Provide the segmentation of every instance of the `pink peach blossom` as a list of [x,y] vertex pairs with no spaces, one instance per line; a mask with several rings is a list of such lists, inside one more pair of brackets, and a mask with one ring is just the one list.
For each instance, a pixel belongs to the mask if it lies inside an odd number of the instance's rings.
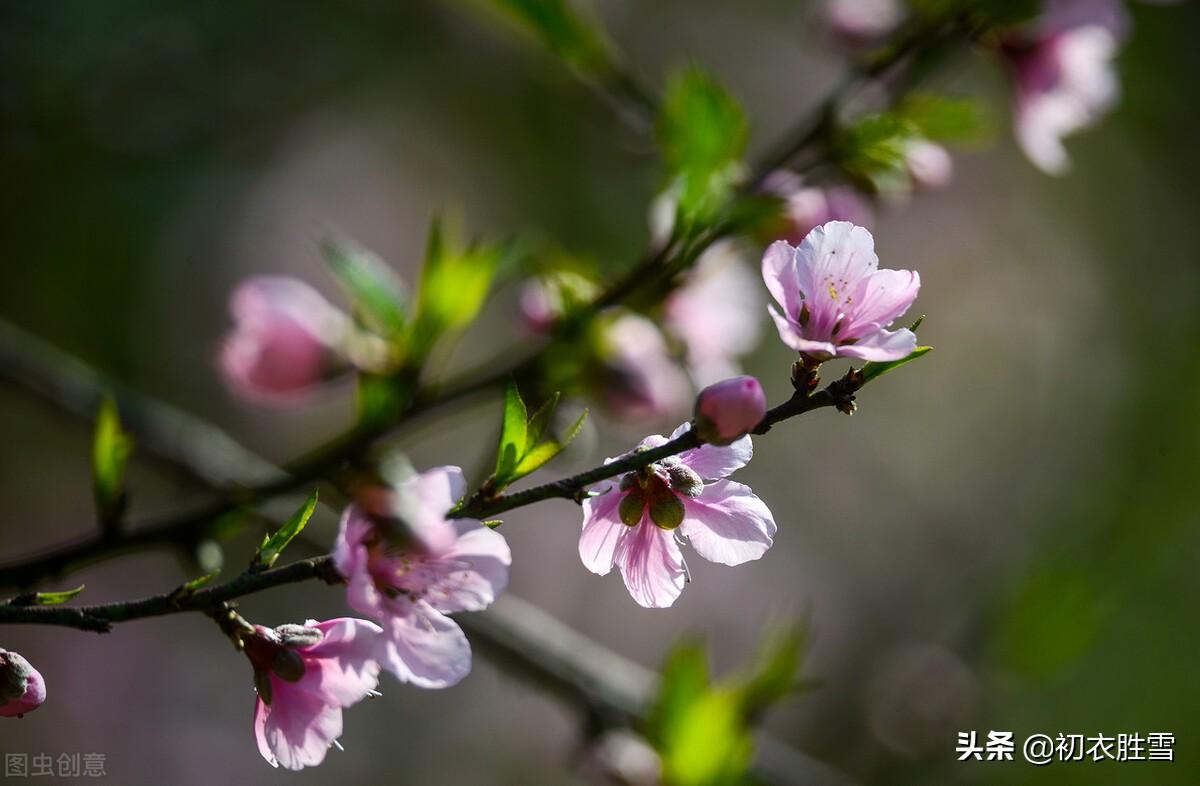
[[807,185],[801,177],[788,170],[777,170],[770,175],[763,184],[763,190],[784,200],[784,226],[777,237],[796,245],[802,242],[812,229],[832,221],[847,221],[862,226],[870,227],[874,222],[875,211],[871,202],[855,188],[842,184],[819,186]]
[[20,654],[0,648],[0,717],[21,717],[26,713],[34,711],[44,703],[46,696],[45,684],[41,674]]
[[1011,69],[1015,88],[1014,122],[1017,140],[1029,159],[1048,174],[1060,174],[1070,166],[1063,142],[1065,137],[1094,125],[1115,103],[1119,96],[1119,85],[1113,62],[1126,33],[1128,24],[1123,5],[1117,0],[1051,0],[1038,20],[1028,28],[1014,33],[1005,40],[1001,50]]
[[824,10],[826,26],[840,43],[854,49],[876,46],[884,42],[887,36],[895,30],[904,19],[904,8],[898,0],[826,0]]
[[821,361],[834,357],[849,357],[869,361],[900,360],[916,348],[916,335],[905,328],[893,331],[885,329],[908,310],[918,294],[921,279],[915,271],[879,269],[872,236],[866,229],[846,222],[830,222],[811,231],[797,249],[784,241],[774,242],[763,257],[763,276],[768,289],[783,311],[768,308],[783,342],[791,348]]
[[340,353],[350,334],[351,326],[348,318],[308,284],[298,279],[278,276],[255,276],[241,283],[231,297],[230,306],[235,322],[234,330],[225,340],[220,352],[219,365],[226,379],[235,390],[251,399],[267,403],[287,403],[303,397],[344,362]]
[[696,385],[705,385],[737,374],[740,370],[738,358],[754,349],[761,337],[763,296],[753,274],[732,241],[723,241],[713,245],[701,256],[680,287],[669,296],[664,305],[664,329],[683,344],[687,366]]
[[335,566],[348,583],[348,605],[380,622],[384,629],[379,656],[380,663],[399,679],[424,688],[442,688],[457,683],[471,671],[471,649],[464,634],[448,613],[484,610],[506,586],[511,554],[503,536],[471,519],[448,520],[445,515],[466,492],[466,482],[460,468],[449,466],[429,470],[396,483],[394,514],[408,536],[398,538],[358,504],[351,504],[345,511],[333,553]]
[[244,651],[254,667],[257,696],[254,717],[254,730],[260,753],[271,766],[294,770],[319,765],[342,733],[342,711],[372,694],[378,682],[379,664],[375,661],[381,629],[371,622],[349,618],[340,618],[322,622],[308,621],[303,625],[285,625],[275,629],[255,625],[255,631],[242,637]]
[[[591,496],[583,501],[583,525],[579,546],[581,560],[589,571],[604,576],[616,565],[632,598],[643,607],[660,608],[671,606],[682,591],[686,574],[679,538],[686,538],[701,557],[720,564],[737,565],[760,558],[772,544],[776,526],[768,507],[745,485],[725,479],[753,456],[750,437],[744,437],[725,447],[705,445],[660,461],[615,480],[602,481],[590,488]],[[639,449],[654,448],[668,441],[655,434],[641,441]],[[684,423],[671,435],[673,439],[691,428]]]
[[598,350],[597,374],[601,397],[608,410],[621,419],[633,422],[643,422],[681,416],[687,412],[691,400],[692,388],[686,374],[672,356],[666,341],[658,327],[648,319],[637,314],[625,313],[618,316],[604,328]]
[[932,190],[946,187],[953,179],[954,163],[950,153],[942,145],[923,139],[914,139],[906,145],[904,153],[905,166],[912,181],[917,187]]

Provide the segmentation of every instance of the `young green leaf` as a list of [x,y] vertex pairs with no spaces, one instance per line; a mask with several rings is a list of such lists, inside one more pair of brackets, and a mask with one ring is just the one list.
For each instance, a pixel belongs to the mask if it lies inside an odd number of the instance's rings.
[[805,627],[796,624],[775,632],[762,643],[759,664],[749,675],[739,680],[734,680],[732,689],[740,702],[743,715],[752,720],[771,705],[791,694],[798,687],[800,666],[807,650],[807,633]]
[[502,247],[488,245],[460,246],[441,217],[435,217],[431,226],[417,300],[416,313],[409,343],[412,354],[418,358],[424,357],[443,334],[464,329],[476,318],[484,303],[496,270],[504,254]]
[[919,93],[910,96],[903,101],[896,111],[899,116],[910,122],[922,137],[935,142],[958,143],[980,142],[990,134],[990,120],[984,115],[980,103],[970,98],[953,98],[930,93]]
[[80,585],[79,587],[69,590],[54,592],[39,592],[35,593],[32,605],[47,606],[60,605],[69,601],[80,595],[85,589],[86,585]]
[[386,338],[395,340],[402,336],[407,326],[406,299],[403,286],[398,276],[380,259],[369,251],[329,240],[321,242],[322,255],[329,270],[352,304],[357,318],[364,327]]
[[95,501],[100,520],[107,525],[113,524],[120,516],[125,503],[124,481],[127,463],[133,449],[133,440],[123,431],[116,402],[111,396],[106,396],[101,400],[97,415],[93,444],[92,458]]
[[488,0],[489,4],[535,36],[549,49],[571,66],[584,73],[595,75],[609,71],[612,66],[612,57],[609,43],[604,35],[592,21],[585,19],[573,9],[567,0]]
[[748,126],[740,105],[724,88],[695,66],[679,71],[670,79],[658,121],[658,134],[671,182],[676,184],[679,214],[688,223],[711,216],[726,202],[747,140]]
[[882,362],[866,362],[860,370],[863,385],[899,367],[918,359],[932,350],[932,346],[918,346],[907,356],[899,360]]
[[511,482],[516,470],[517,465],[526,451],[527,421],[527,410],[514,381],[510,380],[505,391],[504,410],[495,471],[495,476],[497,483]]
[[683,717],[688,711],[710,687],[708,656],[704,645],[699,641],[687,639],[674,644],[664,664],[658,694],[647,715],[646,728],[648,738],[653,742],[660,744],[675,733],[681,724]]
[[265,538],[254,561],[254,566],[258,568],[269,568],[273,566],[282,552],[290,543],[305,527],[315,509],[318,499],[318,493],[315,489],[299,510],[278,530],[273,534]]
[[527,476],[543,466],[562,452],[579,433],[586,419],[588,411],[584,410],[577,419],[561,438],[551,438],[530,447],[522,457],[517,466],[514,480]]

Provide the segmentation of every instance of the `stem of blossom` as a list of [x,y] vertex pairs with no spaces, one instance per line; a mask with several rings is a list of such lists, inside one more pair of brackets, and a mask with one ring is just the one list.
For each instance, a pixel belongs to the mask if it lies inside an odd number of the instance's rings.
[[282,585],[317,579],[336,584],[342,580],[333,565],[331,557],[324,556],[300,561],[257,573],[246,572],[226,583],[210,588],[188,591],[185,585],[166,593],[137,600],[100,605],[72,607],[58,606],[29,606],[7,603],[0,606],[0,624],[39,624],[63,626],[98,632],[108,632],[114,624],[133,620],[185,612],[200,612],[216,618],[229,613],[228,601]]
[[[489,518],[504,512],[553,498],[581,500],[588,487],[600,481],[642,468],[663,459],[702,445],[694,430],[690,430],[658,447],[634,452],[616,460],[575,475],[518,492],[482,500],[476,494],[465,504],[451,512],[452,518]],[[816,409],[832,407],[847,414],[853,412],[855,393],[865,384],[862,375],[854,368],[821,390],[811,393],[798,388],[791,398],[768,411],[761,422],[751,433],[757,435],[765,434],[777,423]]]

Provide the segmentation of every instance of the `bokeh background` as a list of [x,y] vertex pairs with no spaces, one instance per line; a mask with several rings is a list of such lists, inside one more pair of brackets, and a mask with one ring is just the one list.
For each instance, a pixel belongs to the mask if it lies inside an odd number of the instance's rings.
[[[1136,32],[1120,60],[1125,98],[1105,124],[1072,142],[1073,173],[1055,180],[1036,172],[1010,143],[1002,75],[983,55],[958,58],[935,81],[985,97],[998,118],[994,145],[958,154],[954,185],[884,211],[875,233],[883,265],[921,271],[922,339],[935,353],[866,390],[853,419],[825,410],[774,430],[739,477],[768,501],[781,526],[775,546],[760,562],[734,570],[691,559],[694,582],[669,611],[636,607],[616,578],[589,575],[576,557],[579,511],[558,501],[515,513],[504,526],[515,555],[510,590],[625,655],[653,667],[682,632],[708,636],[718,671],[745,661],[764,625],[795,614],[811,619],[812,647],[806,670],[818,687],[776,709],[766,724],[774,734],[866,783],[1195,784],[1200,778],[1200,633],[1200,353],[1198,106],[1200,11],[1133,4]],[[277,271],[304,277],[334,296],[314,243],[329,233],[353,237],[414,279],[429,217],[443,205],[460,205],[473,232],[537,231],[618,271],[647,243],[647,204],[661,185],[653,153],[551,59],[465,2],[363,0],[217,3],[63,0],[0,6],[1,315],[128,384],[220,424],[265,456],[282,462],[344,427],[353,414],[349,390],[301,411],[266,411],[235,399],[213,373],[213,352],[227,324],[226,293],[245,274]],[[385,682],[385,697],[347,713],[344,746],[319,769],[298,774],[270,771],[252,741],[250,670],[207,622],[180,616],[130,624],[105,637],[58,629],[4,628],[0,645],[26,654],[48,678],[50,702],[0,731],[0,752],[105,752],[110,782],[125,784],[278,783],[562,784],[579,782],[572,766],[582,721],[574,710],[481,660],[459,687],[433,693]],[[843,62],[814,29],[814,9],[804,3],[601,0],[595,8],[635,68],[653,80],[690,58],[716,73],[744,103],[757,150],[827,91]],[[0,548],[5,560],[89,531],[89,429],[6,386],[0,392]],[[953,764],[956,730],[1051,733],[1174,732],[1175,763]],[[495,400],[401,437],[415,463],[478,466],[492,450]],[[77,577],[95,603],[160,591],[183,576],[170,554],[146,554],[92,568]],[[339,592],[303,585],[246,600],[245,610],[262,623],[344,614]],[[135,517],[201,499],[201,492],[145,463],[132,468]],[[511,290],[501,291],[456,358],[481,358],[518,340]],[[776,401],[787,395],[790,353],[768,335],[747,363]],[[581,467],[628,445],[630,433],[603,423],[571,460]],[[230,565],[240,565],[250,541],[230,544]]]

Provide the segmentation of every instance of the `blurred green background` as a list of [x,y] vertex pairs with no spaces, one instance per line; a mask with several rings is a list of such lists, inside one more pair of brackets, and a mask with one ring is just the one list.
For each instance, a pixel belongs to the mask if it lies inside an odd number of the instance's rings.
[[[882,265],[921,271],[922,340],[937,351],[865,391],[854,419],[820,411],[756,441],[756,460],[738,475],[772,506],[781,530],[764,560],[734,570],[692,560],[694,582],[671,610],[638,609],[617,580],[588,575],[577,559],[578,511],[559,501],[513,514],[505,529],[515,552],[511,589],[596,639],[652,667],[684,631],[709,636],[718,670],[745,660],[764,624],[790,614],[808,614],[814,643],[807,670],[820,686],[774,712],[767,725],[778,737],[870,784],[1193,784],[1200,781],[1200,682],[1193,678],[1200,641],[1200,404],[1200,256],[1194,222],[1200,203],[1200,149],[1196,145],[1200,11],[1133,4],[1135,34],[1120,60],[1125,98],[1106,123],[1072,142],[1073,173],[1049,180],[1024,161],[1006,134],[1006,94],[1000,72],[980,54],[955,60],[934,83],[985,97],[1001,119],[993,147],[958,155],[954,185],[885,211],[875,232]],[[224,297],[239,278],[258,271],[296,274],[327,290],[314,241],[330,232],[357,239],[413,280],[431,213],[458,204],[475,232],[537,231],[618,271],[645,247],[647,204],[661,185],[653,152],[553,60],[466,2],[364,0],[218,3],[64,0],[0,5],[0,83],[3,267],[0,314],[118,378],[222,425],[269,458],[283,461],[344,427],[353,413],[348,391],[302,412],[266,412],[235,400],[215,376],[211,358],[228,321]],[[51,700],[36,714],[4,725],[0,752],[105,752],[112,782],[138,784],[386,782],[452,784],[572,784],[580,717],[481,660],[461,686],[433,693],[385,682],[385,698],[348,713],[343,753],[300,775],[269,771],[252,744],[250,671],[209,625],[180,616],[124,626],[107,638],[63,630],[4,628],[0,645],[26,654],[46,675]],[[594,7],[633,67],[657,83],[669,67],[693,59],[718,75],[746,107],[757,151],[830,88],[842,61],[814,30],[814,8],[802,3],[599,0]],[[0,549],[6,559],[87,531],[91,516],[87,430],[11,388],[0,388]],[[1174,763],[954,763],[955,731],[1035,733],[1174,732]],[[416,463],[476,465],[492,451],[495,401],[401,438]],[[80,577],[94,602],[163,590],[181,577],[170,556],[150,554],[92,568]],[[263,623],[342,614],[339,594],[307,585],[246,601]],[[521,339],[504,289],[456,357],[480,359]],[[181,480],[135,465],[135,517],[200,498]],[[747,365],[776,401],[787,395],[789,352],[769,334]],[[597,441],[573,459],[582,467],[629,444],[630,432],[601,425]]]

